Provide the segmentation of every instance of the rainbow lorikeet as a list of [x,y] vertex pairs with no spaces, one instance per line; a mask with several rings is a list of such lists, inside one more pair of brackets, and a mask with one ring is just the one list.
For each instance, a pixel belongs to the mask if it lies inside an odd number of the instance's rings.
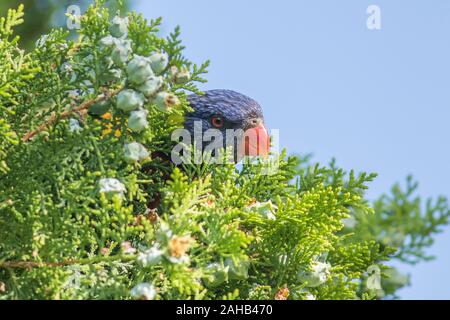
[[[226,134],[228,129],[237,130],[241,130],[244,134],[237,138],[245,141],[236,141],[234,138],[231,143],[234,143],[235,156],[237,161],[245,155],[250,156],[265,156],[268,154],[270,145],[268,132],[264,123],[264,116],[261,106],[254,100],[240,93],[230,90],[219,89],[207,91],[202,95],[189,95],[188,100],[194,111],[185,115],[184,127],[193,135],[195,123],[201,123],[203,132],[209,129],[215,129],[220,131],[223,136],[223,146],[227,146]],[[241,150],[238,145],[242,145]]]
[[[266,156],[269,151],[270,144],[268,132],[264,123],[264,116],[261,106],[254,100],[240,93],[230,90],[219,89],[217,90],[210,90],[201,95],[194,94],[187,97],[193,111],[185,115],[184,122],[184,126],[191,134],[194,138],[194,130],[195,124],[201,124],[202,134],[209,129],[215,129],[222,133],[222,137],[223,147],[228,147],[227,143],[233,143],[235,154],[235,160],[238,161],[244,156]],[[101,110],[91,109],[89,113],[108,121],[112,121],[111,113]],[[242,133],[231,140],[226,138],[227,132],[230,129],[236,132],[240,130]],[[112,130],[113,125],[112,122],[108,122],[103,134],[109,134]],[[118,129],[113,133],[118,137],[121,133]],[[210,142],[204,142],[202,149]],[[97,114],[104,114],[100,116]]]
[[[270,144],[268,132],[264,123],[264,118],[261,106],[254,100],[242,94],[229,90],[210,90],[201,95],[189,95],[188,100],[193,110],[185,115],[184,126],[194,137],[194,127],[196,122],[201,122],[203,132],[209,129],[216,129],[220,131],[224,137],[223,142],[225,148],[227,141],[225,137],[227,129],[242,130],[245,134],[239,138],[244,139],[248,136],[252,136],[257,139],[251,139],[243,141],[237,141],[233,139],[235,155],[235,161],[239,161],[241,157],[246,155],[251,156],[268,156]],[[148,204],[149,209],[158,207],[162,196],[158,192]],[[152,158],[156,157],[166,161],[170,161],[165,154],[159,153],[157,154],[152,154]],[[244,149],[237,148],[237,145],[243,145]]]

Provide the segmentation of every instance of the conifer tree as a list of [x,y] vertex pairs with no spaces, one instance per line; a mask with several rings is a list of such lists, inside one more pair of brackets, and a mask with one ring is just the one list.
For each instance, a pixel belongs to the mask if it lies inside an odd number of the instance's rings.
[[[15,33],[21,36],[20,41],[21,47],[28,49],[32,49],[35,42],[40,35],[49,32],[50,28],[65,26],[66,24],[65,13],[70,10],[70,6],[74,5],[80,8],[81,11],[85,10],[94,0],[29,0],[25,1],[17,0],[0,1],[0,16],[5,16],[9,8],[15,8],[22,3],[26,3],[25,12],[27,19],[15,29]],[[115,12],[119,9],[123,10],[129,7],[129,0],[109,0],[104,3],[110,8],[111,12]],[[75,34],[74,30],[71,34]]]
[[[268,159],[245,164],[239,169],[233,164],[175,166],[155,154],[169,154],[172,147],[171,132],[183,125],[183,114],[190,109],[186,97],[189,92],[201,93],[196,86],[204,77],[209,63],[195,64],[184,58],[179,27],[165,39],[157,33],[162,19],[148,21],[136,13],[111,15],[102,1],[98,1],[82,15],[78,39],[69,39],[64,29],[55,29],[39,38],[34,49],[26,53],[19,46],[13,29],[23,21],[23,7],[12,9],[0,21],[0,212],[0,299],[363,299],[395,297],[397,291],[410,280],[387,265],[390,258],[412,264],[427,259],[426,250],[432,243],[432,237],[448,220],[450,213],[446,199],[428,200],[424,206],[415,194],[417,184],[409,177],[405,191],[397,184],[390,193],[370,204],[365,198],[365,189],[377,175],[342,171],[334,162],[326,166],[314,165],[308,157],[278,155],[279,169],[272,175],[264,174]],[[183,82],[173,75],[176,70],[184,70]],[[162,198],[158,207],[149,206],[158,198]],[[172,103],[160,98],[170,96]]]

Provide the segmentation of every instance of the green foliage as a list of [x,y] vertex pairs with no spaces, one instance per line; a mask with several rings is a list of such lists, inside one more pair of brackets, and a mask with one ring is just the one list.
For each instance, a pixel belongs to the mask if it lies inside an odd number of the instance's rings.
[[[167,159],[173,144],[169,138],[173,130],[181,126],[184,112],[189,109],[186,92],[199,92],[195,83],[203,82],[208,62],[198,66],[184,58],[179,29],[165,39],[157,35],[160,18],[149,22],[135,13],[128,14],[128,36],[122,40],[107,38],[111,17],[103,2],[99,1],[87,10],[81,21],[80,37],[67,41],[68,32],[55,30],[40,38],[36,47],[28,53],[21,52],[9,29],[21,20],[21,10],[14,11],[1,23],[0,64],[2,72],[0,98],[0,281],[4,286],[0,299],[128,299],[132,298],[169,299],[368,299],[392,295],[408,281],[385,264],[391,257],[405,261],[426,258],[424,249],[431,244],[431,235],[448,222],[449,211],[445,199],[428,203],[423,215],[419,199],[409,199],[416,187],[410,182],[405,193],[395,186],[391,197],[383,196],[372,205],[364,197],[367,184],[375,178],[375,174],[347,174],[333,163],[329,166],[309,165],[309,158],[278,156],[279,169],[267,176],[268,159],[245,164],[239,170],[234,164],[216,165],[185,165],[176,169]],[[147,123],[139,133],[127,124],[131,114],[116,107],[118,93],[125,88],[137,93],[139,87],[128,82],[126,71],[130,54],[123,65],[111,61],[114,50],[125,49],[129,39],[133,53],[147,57],[163,52],[169,55],[169,63],[162,72],[163,86],[157,90],[169,94],[171,102],[163,107],[155,96],[142,98]],[[124,156],[124,147],[132,143],[150,156],[134,162]],[[87,112],[100,103],[107,114],[101,115]],[[189,72],[182,82],[174,76],[174,70]],[[391,241],[400,230],[404,236],[400,241]]]
[[19,6],[17,10],[9,9],[6,18],[0,18],[0,55],[2,58],[0,62],[0,157],[0,175],[6,172],[7,168],[5,160],[9,149],[12,145],[16,145],[18,141],[16,133],[12,128],[7,119],[15,116],[15,109],[20,103],[20,88],[28,83],[28,81],[34,78],[35,74],[38,70],[35,63],[17,47],[17,37],[12,38],[13,32],[13,28],[22,22],[23,12],[23,6]]
[[[74,4],[80,6],[81,10],[84,11],[88,5],[94,2],[93,0],[80,0],[76,1],[68,0],[29,0],[25,1],[21,0],[0,1],[0,16],[6,16],[8,9],[17,7],[24,2],[25,6],[25,12],[26,20],[16,28],[16,34],[20,36],[20,42],[22,46],[27,49],[32,49],[33,45],[40,35],[44,34],[49,32],[51,28],[65,26],[66,24],[65,14],[69,6]],[[113,13],[119,9],[124,10],[129,6],[129,1],[122,1],[113,0],[105,2]]]
[[446,199],[440,196],[437,200],[427,199],[424,207],[419,196],[415,195],[418,187],[418,183],[413,181],[412,177],[408,177],[406,183],[406,188],[404,192],[398,184],[393,187],[391,191],[391,195],[384,195],[374,202],[375,215],[365,216],[358,212],[356,218],[359,222],[355,231],[361,238],[368,237],[374,238],[384,245],[394,247],[399,249],[394,257],[403,262],[414,264],[423,260],[428,260],[432,258],[426,254],[425,249],[433,244],[433,240],[432,235],[441,231],[441,227],[448,223],[450,213]]

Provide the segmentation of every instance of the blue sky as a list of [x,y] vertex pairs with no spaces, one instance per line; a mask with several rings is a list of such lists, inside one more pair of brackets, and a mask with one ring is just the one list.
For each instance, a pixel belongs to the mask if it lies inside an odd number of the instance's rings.
[[[411,172],[420,182],[420,193],[425,196],[445,195],[450,198],[450,150],[448,142],[450,135],[450,35],[450,0],[424,1],[403,0],[391,1],[372,0],[334,1],[315,0],[305,1],[293,0],[263,1],[151,0],[141,1],[135,0],[135,9],[143,13],[147,18],[164,17],[163,34],[171,31],[177,24],[181,25],[188,58],[199,63],[207,59],[212,61],[207,83],[202,89],[223,88],[233,89],[253,97],[263,106],[268,127],[280,129],[280,143],[292,153],[314,153],[314,160],[325,163],[335,156],[340,167],[380,173],[367,195],[372,198],[388,191],[394,182],[401,181]],[[420,299],[450,299],[450,227],[445,232],[439,235],[430,251],[438,259],[412,267],[401,267],[402,271],[412,273],[412,286],[399,292],[403,298]],[[366,28],[366,8],[372,4],[380,6],[382,22],[381,30],[371,31]]]

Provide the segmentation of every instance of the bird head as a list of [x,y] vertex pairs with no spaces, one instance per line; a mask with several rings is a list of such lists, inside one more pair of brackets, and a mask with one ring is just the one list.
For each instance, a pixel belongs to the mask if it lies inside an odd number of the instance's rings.
[[203,132],[209,129],[214,129],[219,130],[223,136],[223,141],[224,147],[229,146],[225,143],[231,141],[226,139],[226,135],[233,131],[238,133],[232,141],[235,153],[235,157],[238,162],[243,156],[268,156],[270,144],[268,132],[264,123],[264,118],[261,106],[254,100],[242,94],[229,90],[210,90],[201,95],[189,95],[188,100],[193,111],[185,115],[185,128],[194,134],[194,127],[196,122],[201,124]]

